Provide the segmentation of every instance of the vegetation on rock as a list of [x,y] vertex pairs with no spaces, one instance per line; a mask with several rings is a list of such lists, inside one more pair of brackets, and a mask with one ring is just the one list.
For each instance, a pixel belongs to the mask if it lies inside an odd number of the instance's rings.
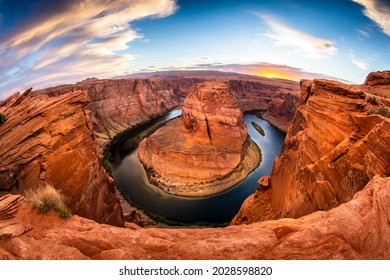
[[376,98],[375,97],[371,97],[368,99],[368,103],[369,102],[374,105],[378,105],[378,102]]
[[4,113],[0,112],[0,125],[4,124],[7,119],[7,117]]
[[38,209],[42,214],[51,210],[55,210],[60,218],[67,219],[71,216],[71,212],[65,204],[64,201],[64,197],[51,185],[48,184],[43,187],[33,190],[27,192],[26,195],[27,200],[31,203],[33,207]]
[[390,113],[389,109],[385,108],[387,107],[382,106],[381,107],[373,109],[372,107],[367,113],[368,115],[377,114],[390,118]]

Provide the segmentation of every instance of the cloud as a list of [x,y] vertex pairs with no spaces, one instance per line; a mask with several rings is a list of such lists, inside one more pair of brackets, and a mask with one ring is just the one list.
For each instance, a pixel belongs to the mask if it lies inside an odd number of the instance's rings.
[[357,58],[352,50],[349,50],[348,57],[353,64],[359,68],[365,70],[367,70],[368,66],[368,64],[360,59]]
[[314,58],[320,59],[335,55],[337,51],[337,49],[332,41],[320,38],[307,34],[284,25],[281,23],[273,19],[272,17],[261,14],[257,14],[268,26],[270,30],[268,32],[261,34],[273,40],[277,45],[291,47],[295,50],[294,53],[301,55],[305,57]]
[[369,32],[359,28],[354,29],[356,30],[359,35],[365,39],[369,38],[370,37],[370,33]]
[[[9,95],[11,90],[22,90],[27,87],[32,86],[44,87],[62,82],[73,82],[89,76],[111,76],[120,74],[128,71],[135,56],[129,53],[129,42],[144,37],[130,26],[132,21],[148,17],[161,18],[173,14],[177,9],[176,0],[93,0],[72,1],[61,6],[43,9],[40,17],[32,16],[8,32],[0,41],[0,80],[5,81],[0,89],[2,93]],[[10,72],[10,68],[19,70]]]
[[390,36],[390,3],[386,0],[351,0],[363,6],[364,8],[363,12],[365,16],[366,16],[376,23],[386,35]]
[[302,79],[306,79],[323,78],[337,80],[346,83],[352,83],[349,81],[345,80],[335,77],[318,73],[308,72],[300,68],[293,67],[286,65],[276,64],[264,62],[250,63],[245,63],[223,64],[218,62],[214,63],[202,63],[184,67],[179,67],[171,66],[161,70],[171,71],[186,70],[209,70],[238,73],[265,77],[272,78],[279,78],[297,81],[299,81]]

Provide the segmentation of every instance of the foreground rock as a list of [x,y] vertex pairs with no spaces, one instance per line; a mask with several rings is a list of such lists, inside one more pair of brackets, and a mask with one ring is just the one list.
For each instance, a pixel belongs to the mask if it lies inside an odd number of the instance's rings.
[[231,186],[220,181],[214,186],[214,181],[230,175],[238,167],[249,147],[249,154],[253,159],[247,163],[252,169],[257,165],[256,156],[252,151],[256,148],[248,144],[248,136],[243,116],[226,84],[218,82],[209,82],[193,88],[185,100],[181,117],[171,121],[141,142],[139,146],[139,159],[149,172],[152,180],[167,192],[180,195],[207,195],[221,191]]
[[[75,215],[68,220],[60,220],[55,213],[39,214],[21,202],[16,217],[0,221],[0,255],[0,259],[390,259],[390,228],[388,222],[390,218],[390,178],[375,177],[363,190],[357,193],[351,201],[328,211],[320,211],[299,219],[284,219],[223,228],[183,229],[140,229],[136,227],[130,229],[98,224]],[[10,197],[8,202],[17,200]],[[0,214],[3,205],[0,201]]]
[[30,96],[31,89],[22,94],[15,94],[0,104],[0,111],[4,112],[8,118],[7,122],[0,127],[0,192],[22,193],[26,191],[45,184],[51,184],[66,197],[68,205],[74,213],[100,222],[118,225],[122,224],[122,211],[114,192],[115,185],[107,175],[101,164],[91,122],[84,107],[89,103],[89,98],[83,91],[72,92],[53,97],[37,94]]
[[[388,101],[383,94],[383,89],[389,86],[386,82],[390,81],[385,75],[390,76],[389,72],[370,74],[365,86],[347,85],[338,82],[320,79],[301,81],[301,93],[305,105],[299,108],[295,116],[293,125],[290,127],[279,158],[275,162],[270,178],[271,198],[275,218],[288,217],[296,218],[320,210],[328,210],[351,199],[357,191],[361,190],[374,175],[386,176],[390,175],[390,118],[373,112],[388,110]],[[253,209],[261,209],[261,196],[254,194],[247,200],[234,220],[235,224],[244,223],[251,221],[259,221],[271,218],[262,211],[253,211]]]

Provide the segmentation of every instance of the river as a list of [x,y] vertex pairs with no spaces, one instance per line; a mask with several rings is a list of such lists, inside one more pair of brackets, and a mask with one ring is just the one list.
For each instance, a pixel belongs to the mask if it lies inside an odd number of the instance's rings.
[[[179,116],[182,110],[174,110],[165,116],[127,135],[112,148],[111,152],[115,160],[115,170],[113,173],[114,179],[124,195],[133,205],[144,210],[152,216],[156,217],[176,223],[191,224],[215,224],[226,225],[234,216],[238,211],[243,201],[256,190],[258,179],[265,175],[269,175],[272,169],[275,157],[279,155],[285,134],[270,125],[267,121],[260,119],[253,114],[245,114],[244,117],[250,137],[260,147],[262,155],[262,160],[260,164],[247,178],[230,189],[218,194],[207,197],[195,198],[189,198],[176,196],[168,194],[159,189],[148,182],[146,173],[137,156],[137,143],[134,139],[144,128],[156,125],[167,120]],[[250,123],[255,122],[263,128],[266,136],[261,136]]]

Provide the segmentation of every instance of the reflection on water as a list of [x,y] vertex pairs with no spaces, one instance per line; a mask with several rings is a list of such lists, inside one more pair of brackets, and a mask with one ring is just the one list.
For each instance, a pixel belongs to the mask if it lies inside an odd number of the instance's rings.
[[[139,161],[137,155],[138,149],[133,150],[128,155],[124,156],[122,147],[126,141],[122,141],[113,151],[115,158],[116,156],[117,166],[114,175],[115,180],[122,191],[134,205],[143,209],[152,214],[166,219],[172,221],[184,223],[214,223],[223,224],[229,222],[238,211],[243,201],[257,189],[257,182],[260,177],[270,174],[275,157],[279,155],[285,134],[272,127],[268,122],[258,118],[254,115],[250,114],[245,114],[244,119],[247,125],[248,132],[252,139],[261,148],[262,156],[262,161],[259,167],[253,172],[243,181],[232,188],[222,193],[207,197],[199,198],[187,198],[175,196],[167,194],[149,183],[143,167]],[[180,115],[181,110],[176,110],[169,113],[168,115],[154,123],[156,124]],[[264,129],[265,133],[264,137],[259,134],[251,124],[251,122],[257,123]],[[121,155],[117,151],[122,150]]]

